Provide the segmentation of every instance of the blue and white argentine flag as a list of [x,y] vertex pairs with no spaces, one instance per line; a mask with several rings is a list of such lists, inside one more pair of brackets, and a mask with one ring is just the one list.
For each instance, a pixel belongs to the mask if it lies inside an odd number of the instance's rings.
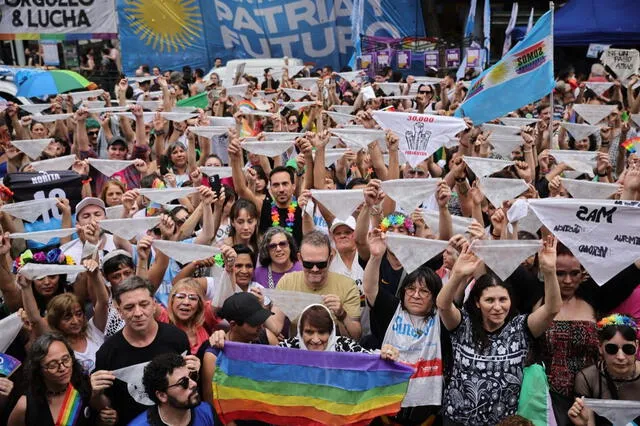
[[549,11],[538,20],[532,30],[497,63],[485,71],[472,82],[466,99],[455,112],[455,117],[468,117],[477,125],[502,116],[514,110],[539,99],[550,93],[554,87],[553,64],[553,37],[552,30],[553,12]]

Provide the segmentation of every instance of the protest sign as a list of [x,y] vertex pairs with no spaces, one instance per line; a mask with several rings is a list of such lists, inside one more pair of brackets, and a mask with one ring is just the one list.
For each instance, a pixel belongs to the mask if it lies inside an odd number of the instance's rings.
[[616,75],[617,79],[622,82],[627,80],[631,76],[637,73],[640,68],[640,52],[635,49],[611,49],[611,48],[604,51],[601,58],[601,62],[612,70]]
[[440,54],[439,51],[426,51],[424,54],[424,63],[425,69],[428,68],[432,67],[437,68],[439,67],[439,58]]
[[396,57],[397,68],[400,69],[410,69],[411,67],[411,51],[409,50],[402,50],[397,52]]
[[480,61],[480,49],[476,48],[468,48],[467,51],[467,68],[474,68],[479,67]]
[[610,47],[610,45],[604,44],[593,43],[589,44],[588,49],[586,56],[588,58],[598,58],[599,55]]
[[459,66],[460,64],[460,49],[447,49],[446,52],[446,67],[449,68],[454,68]]

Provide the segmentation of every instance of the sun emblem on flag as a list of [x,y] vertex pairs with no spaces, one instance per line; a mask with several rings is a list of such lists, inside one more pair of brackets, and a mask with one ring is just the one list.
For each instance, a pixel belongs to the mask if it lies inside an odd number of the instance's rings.
[[146,45],[159,52],[177,52],[191,46],[201,36],[202,28],[202,21],[197,0],[125,0],[125,10],[128,22],[133,31]]
[[506,79],[508,72],[508,68],[505,63],[499,62],[489,71],[485,77],[486,84],[493,86],[502,83]]

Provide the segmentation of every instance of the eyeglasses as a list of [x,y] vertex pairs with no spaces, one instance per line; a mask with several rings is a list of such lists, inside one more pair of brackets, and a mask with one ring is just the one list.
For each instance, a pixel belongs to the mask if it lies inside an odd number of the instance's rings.
[[574,270],[570,271],[556,271],[556,276],[559,278],[563,278],[568,275],[572,278],[576,278],[583,272],[580,270]]
[[636,346],[632,344],[625,344],[621,346],[611,343],[605,344],[605,352],[610,355],[617,355],[620,349],[627,355],[634,355],[637,350]]
[[91,132],[87,132],[88,136],[98,136],[98,133],[100,132],[96,131],[89,131]]
[[71,367],[72,363],[72,357],[67,355],[63,357],[59,360],[54,360],[42,365],[43,368],[49,372],[56,372],[59,370],[60,366],[67,368]]
[[298,124],[298,121],[296,120],[291,120],[287,122],[291,125],[294,124]]
[[270,250],[274,250],[278,248],[283,249],[287,248],[289,245],[288,241],[281,241],[277,243],[271,243],[267,245],[268,249]]
[[189,389],[190,379],[197,383],[198,377],[198,372],[193,371],[188,375],[190,376],[185,376],[178,380],[175,384],[167,386],[167,390],[170,388],[178,386],[185,390]]
[[431,295],[431,291],[423,287],[420,287],[410,286],[405,288],[405,292],[411,296],[417,295],[416,294],[420,297],[426,297],[430,295]]
[[173,297],[179,300],[182,300],[187,299],[191,301],[199,301],[200,299],[199,295],[193,294],[179,293],[175,293]]
[[328,265],[329,261],[327,259],[326,261],[314,262],[302,260],[302,264],[305,269],[312,269],[316,267],[321,270],[326,268]]

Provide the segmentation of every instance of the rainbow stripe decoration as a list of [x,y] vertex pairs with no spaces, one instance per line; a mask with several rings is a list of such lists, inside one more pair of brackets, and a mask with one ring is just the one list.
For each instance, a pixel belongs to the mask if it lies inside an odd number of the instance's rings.
[[69,383],[62,406],[55,424],[55,426],[71,426],[76,423],[82,410],[82,400],[79,392]]
[[69,33],[65,34],[61,33],[50,34],[40,33],[0,33],[0,41],[23,40],[44,40],[67,41],[101,39],[105,40],[118,38],[118,33]]
[[0,353],[0,377],[9,377],[18,369],[21,364],[19,360],[7,354]]
[[224,350],[218,354],[212,386],[216,411],[223,423],[239,420],[257,420],[279,425],[366,425],[378,416],[394,414],[400,410],[400,405],[408,386],[408,380],[415,370],[407,365],[381,360],[378,356],[357,353],[317,352],[276,347],[225,342]]
[[631,153],[634,153],[638,151],[638,146],[640,146],[640,137],[633,137],[635,138],[628,139],[622,143],[621,144],[625,149]]

